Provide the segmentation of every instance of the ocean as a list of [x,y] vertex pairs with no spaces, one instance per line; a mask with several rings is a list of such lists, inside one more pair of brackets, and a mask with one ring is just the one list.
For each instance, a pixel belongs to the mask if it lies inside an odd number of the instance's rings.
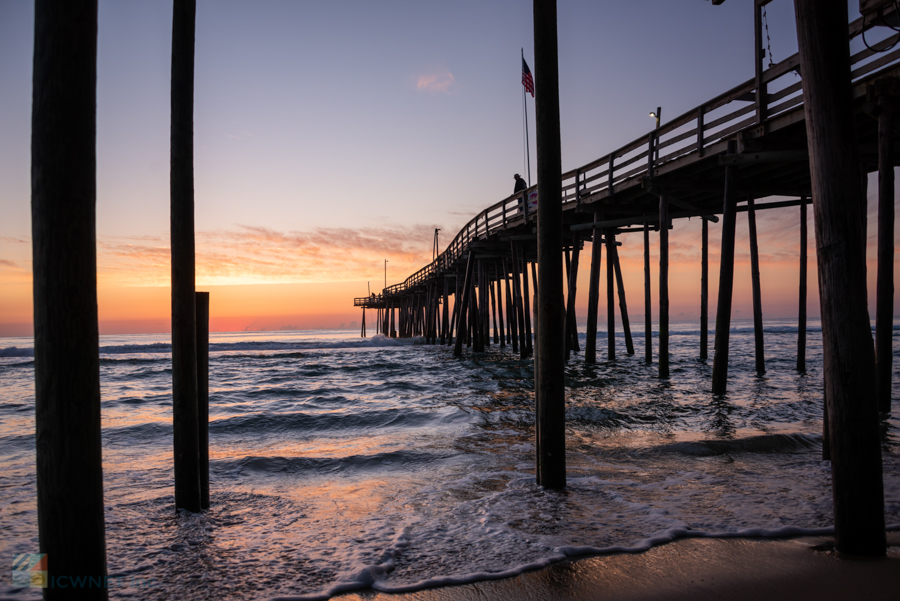
[[[483,354],[453,359],[451,348],[342,331],[213,333],[210,342],[211,509],[198,515],[175,511],[173,503],[170,335],[101,336],[102,431],[108,564],[111,598],[162,599],[218,599],[325,598],[348,590],[402,591],[502,577],[585,554],[638,551],[683,536],[773,536],[830,532],[832,517],[829,463],[822,461],[822,357],[820,324],[809,322],[807,374],[796,373],[796,320],[768,320],[765,330],[767,374],[755,374],[752,322],[733,322],[728,394],[710,394],[712,362],[698,363],[699,333],[695,323],[671,325],[671,378],[662,381],[644,360],[642,330],[634,330],[636,355],[626,355],[623,335],[618,336],[617,361],[606,362],[606,331],[598,333],[599,364],[585,367],[582,353],[574,354],[566,370],[568,488],[560,492],[541,490],[534,482],[533,364],[494,344]],[[11,564],[13,554],[38,552],[35,490],[33,341],[25,338],[0,338],[0,560]],[[894,326],[894,411],[883,423],[886,523],[900,528],[900,326]],[[9,576],[0,582],[0,597],[39,599],[39,589],[15,589]]]

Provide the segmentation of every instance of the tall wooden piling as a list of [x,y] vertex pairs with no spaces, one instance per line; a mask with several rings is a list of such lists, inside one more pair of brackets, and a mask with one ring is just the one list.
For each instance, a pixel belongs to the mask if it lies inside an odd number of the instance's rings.
[[171,165],[170,182],[171,206],[172,338],[173,427],[174,450],[175,508],[198,512],[201,508],[200,496],[198,422],[195,287],[194,194],[193,183],[193,108],[195,0],[175,0],[173,14],[171,95]]
[[614,257],[613,261],[619,302],[620,316],[622,322],[626,345],[626,351],[628,355],[634,355],[634,349],[628,314],[623,277],[619,260],[619,256],[617,248],[614,242],[612,249]]
[[440,334],[440,344],[443,345],[446,343],[449,332],[449,281],[447,277],[443,277],[443,295],[442,314]]
[[[98,324],[96,282],[96,115],[97,0],[61,3],[38,0],[35,5],[32,124],[32,224],[37,510],[39,551],[48,555],[52,576],[106,578],[106,565],[101,440]],[[68,599],[72,592],[56,587],[43,589],[45,599]],[[107,588],[80,589],[83,599],[107,599]]]
[[518,251],[514,242],[511,242],[512,264],[513,288],[513,300],[516,317],[516,328],[519,335],[519,350],[520,358],[525,359],[528,355],[528,349],[525,337],[525,326],[523,302],[519,269],[520,263],[518,257]]
[[755,354],[756,370],[758,374],[765,374],[764,343],[764,338],[762,314],[760,280],[759,257],[754,199],[751,195],[748,199],[748,220],[750,244],[752,291],[752,296],[755,342]]
[[515,308],[514,295],[512,287],[512,282],[505,259],[502,259],[506,294],[507,314],[507,320],[509,339],[515,353],[519,353],[517,323],[517,313]]
[[[592,231],[592,241],[591,264],[589,282],[588,310],[586,331],[585,354],[585,364],[596,364],[596,342],[598,321],[599,297],[599,279],[602,256],[601,230],[595,226]],[[600,212],[594,212],[594,223],[599,222],[601,218]]]
[[502,289],[502,280],[499,273],[500,265],[495,263],[496,287],[496,299],[498,304],[497,308],[499,329],[499,340],[500,348],[505,348],[506,344],[506,338],[504,324],[503,306],[504,308]]
[[669,328],[668,267],[668,235],[669,227],[668,208],[669,200],[667,191],[663,190],[659,199],[660,248],[659,265],[659,378],[669,378],[669,354],[668,350]]
[[847,31],[848,11],[844,0],[794,0],[812,184],[822,326],[825,391],[828,409],[836,548],[841,553],[870,556],[885,556],[886,546],[882,465],[877,403],[874,394],[875,369],[873,344],[866,303],[865,260],[861,224],[863,220],[856,133],[854,127]]
[[462,345],[465,337],[466,323],[466,312],[468,308],[471,284],[475,264],[474,251],[470,251],[468,258],[464,282],[462,286],[462,299],[459,308],[457,322],[457,332],[454,350],[454,356],[457,357],[461,356],[462,350]]
[[876,394],[879,410],[883,412],[891,412],[891,395],[893,308],[894,285],[893,280],[894,248],[894,183],[893,138],[894,134],[893,103],[891,96],[884,89],[878,96],[878,192],[876,314]]
[[807,220],[807,199],[802,197],[800,207],[800,249],[798,323],[798,335],[797,372],[806,373],[806,345],[807,323]]
[[645,221],[643,234],[644,256],[644,305],[645,327],[645,363],[652,363],[652,328],[651,305],[651,287],[650,264],[649,239],[649,224]]
[[538,429],[537,481],[542,487],[556,489],[565,487],[565,402],[563,329],[565,325],[562,283],[562,268],[560,252],[562,247],[561,170],[556,5],[555,0],[534,0],[533,7],[537,136],[538,168],[538,261],[541,274],[538,291],[539,335],[537,344],[540,357],[536,402]]
[[700,362],[706,362],[708,358],[708,220],[701,219],[702,223],[701,240],[701,281],[700,304]]
[[200,503],[202,509],[208,509],[210,505],[209,460],[209,333],[210,299],[209,292],[196,292],[195,304],[196,308],[197,371],[198,391],[198,429],[199,451]]
[[[736,224],[736,167],[729,165],[725,167],[725,179],[721,242],[719,288],[718,293],[713,364],[712,389],[713,394],[724,394],[727,389],[727,382],[731,312],[733,289],[735,232]],[[736,141],[729,141],[727,146],[729,155],[736,153]]]
[[500,344],[500,336],[498,322],[498,317],[497,298],[495,295],[493,281],[490,281],[488,285],[489,286],[490,300],[492,312],[493,324],[493,330],[494,344]]
[[616,360],[615,335],[615,305],[614,274],[614,239],[615,235],[612,229],[606,230],[606,241],[607,251],[606,268],[607,316],[608,360],[612,361]]
[[523,267],[522,277],[523,289],[524,313],[525,336],[526,346],[526,355],[531,355],[533,352],[533,343],[531,317],[530,294],[528,278],[528,264],[525,258],[523,250],[521,259]]
[[571,263],[568,280],[568,293],[566,303],[566,332],[569,342],[566,349],[578,352],[579,349],[575,307],[577,292],[577,279],[579,263],[580,251],[579,247],[576,241],[573,247]]

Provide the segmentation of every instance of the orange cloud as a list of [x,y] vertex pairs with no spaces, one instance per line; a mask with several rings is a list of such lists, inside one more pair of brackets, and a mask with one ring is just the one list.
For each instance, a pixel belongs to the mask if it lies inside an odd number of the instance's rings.
[[452,94],[457,90],[457,83],[453,74],[445,68],[438,68],[428,73],[420,74],[416,80],[416,89],[420,91],[431,93]]

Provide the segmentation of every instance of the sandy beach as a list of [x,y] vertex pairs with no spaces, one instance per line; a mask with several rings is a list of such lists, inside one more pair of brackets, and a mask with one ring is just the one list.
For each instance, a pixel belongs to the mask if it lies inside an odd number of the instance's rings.
[[804,537],[776,540],[741,539],[682,539],[639,554],[600,556],[558,563],[544,569],[501,580],[432,589],[407,594],[357,593],[336,597],[344,601],[460,601],[498,599],[537,601],[594,600],[612,601],[663,600],[767,600],[788,599],[792,601],[862,599],[900,599],[900,532],[888,532],[888,557],[880,559],[842,558],[833,552],[833,540],[826,537]]

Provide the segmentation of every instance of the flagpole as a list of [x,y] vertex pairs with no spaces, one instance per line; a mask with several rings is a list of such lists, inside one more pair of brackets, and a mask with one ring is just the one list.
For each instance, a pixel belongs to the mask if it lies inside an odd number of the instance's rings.
[[[525,146],[526,154],[526,168],[529,188],[531,186],[530,169],[530,161],[529,140],[528,131],[527,108],[527,103],[525,85],[522,86],[523,94],[523,109],[525,120],[525,126],[526,142]],[[521,52],[521,59],[524,65],[524,50],[522,47]]]

